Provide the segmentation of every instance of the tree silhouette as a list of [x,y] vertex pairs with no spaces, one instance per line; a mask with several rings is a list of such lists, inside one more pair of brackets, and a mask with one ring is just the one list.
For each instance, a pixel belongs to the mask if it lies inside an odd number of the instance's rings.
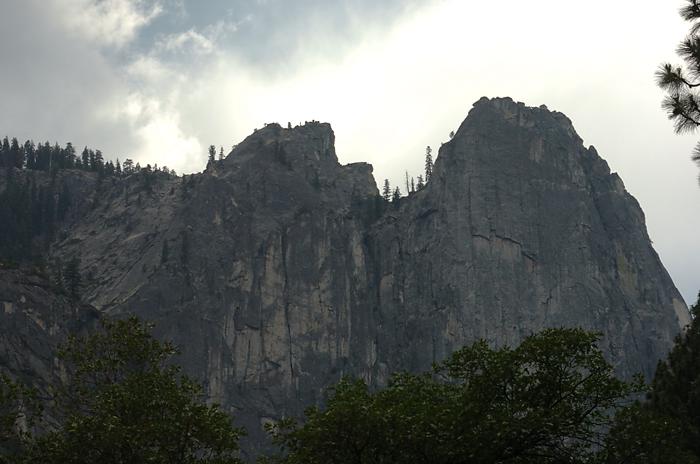
[[426,149],[425,162],[425,183],[429,182],[432,175],[433,168],[432,151],[431,147],[427,145]]
[[384,389],[373,391],[361,380],[344,379],[330,391],[331,395],[323,408],[312,407],[307,410],[302,424],[288,418],[267,427],[274,440],[283,447],[284,454],[279,461],[284,464],[359,463],[416,463],[439,464],[445,463],[590,464],[596,462],[596,450],[608,425],[612,422],[612,410],[639,388],[638,384],[618,380],[597,345],[598,336],[579,329],[547,329],[524,340],[518,347],[492,349],[484,339],[460,350],[445,361],[434,366],[434,373],[421,375],[402,373],[395,374]]
[[[697,89],[700,85],[700,2],[696,0],[687,0],[686,4],[680,11],[682,18],[691,23],[690,33],[680,44],[677,50],[678,55],[685,61],[685,67],[673,65],[669,63],[662,64],[656,74],[657,83],[667,94],[661,105],[668,114],[669,119],[673,120],[676,133],[694,132],[700,125],[700,94]],[[692,153],[692,159],[700,165],[700,142]]]
[[397,185],[394,190],[392,196],[392,203],[395,203],[393,204],[398,205],[398,203],[401,197],[401,193],[399,188]]
[[214,163],[215,161],[216,149],[214,145],[210,145],[208,152],[209,156],[208,158],[207,167]]
[[387,178],[386,180],[385,178],[382,192],[382,196],[385,201],[390,201],[391,197],[391,191],[390,184]]

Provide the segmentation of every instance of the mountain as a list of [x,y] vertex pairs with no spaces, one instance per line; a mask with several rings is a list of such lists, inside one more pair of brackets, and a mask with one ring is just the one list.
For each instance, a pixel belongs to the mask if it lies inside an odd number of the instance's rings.
[[[381,200],[368,163],[338,164],[332,130],[328,124],[313,122],[287,130],[272,123],[245,138],[223,161],[211,164],[204,173],[180,178],[135,175],[99,181],[90,173],[76,173],[97,187],[67,212],[47,250],[47,262],[64,262],[80,257],[84,301],[106,315],[134,314],[156,323],[156,335],[174,340],[182,349],[179,361],[189,373],[204,383],[208,396],[232,412],[250,432],[249,450],[263,443],[262,424],[283,416],[300,416],[305,406],[322,401],[325,390],[343,375],[361,376],[373,385],[385,385],[391,372],[425,370],[463,345],[482,337],[494,344],[514,344],[544,327],[578,326],[602,332],[602,347],[621,376],[642,372],[648,379],[690,317],[686,306],[650,243],[641,208],[593,147],[585,148],[570,122],[563,114],[526,106],[508,98],[480,99],[452,139],[441,147],[428,186],[392,204]],[[0,297],[9,305],[23,293]],[[11,337],[4,323],[2,339]]]

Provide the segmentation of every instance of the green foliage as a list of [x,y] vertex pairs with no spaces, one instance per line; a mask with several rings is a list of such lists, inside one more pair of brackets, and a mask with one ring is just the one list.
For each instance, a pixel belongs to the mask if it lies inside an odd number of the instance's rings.
[[603,445],[603,429],[612,423],[611,410],[640,387],[639,382],[629,384],[615,378],[612,369],[596,346],[598,336],[578,329],[550,329],[529,337],[517,348],[491,349],[483,340],[457,352],[428,375],[397,374],[386,389],[371,394],[362,381],[344,380],[338,385],[324,410],[314,408],[308,409],[303,426],[287,419],[269,428],[273,436],[287,453],[280,461],[291,464],[302,463],[481,463],[578,463],[593,462],[597,457],[591,445]]
[[[13,138],[11,143],[6,136],[0,144],[0,175],[5,177],[4,188],[0,190],[0,259],[29,262],[42,254],[72,210],[86,192],[72,192],[65,178],[58,178],[60,170],[79,169],[97,173],[97,181],[91,193],[95,206],[101,197],[101,181],[108,177],[126,177],[132,174],[138,174],[144,189],[150,193],[159,178],[175,177],[175,173],[165,168],[142,168],[129,159],[125,161],[123,171],[118,161],[116,169],[112,161],[104,161],[101,150],[84,149],[81,155],[77,156],[74,148],[70,142],[63,148],[57,144],[41,143],[37,146],[30,140],[21,145]],[[50,175],[39,175],[35,171],[44,171]]]
[[6,375],[0,373],[0,464],[19,461],[24,446],[29,437],[29,431],[34,426],[42,411],[41,405],[37,398],[36,389],[28,388],[19,383],[13,381]]
[[665,361],[660,362],[646,399],[618,412],[614,424],[606,439],[606,444],[601,454],[601,462],[608,463],[660,464],[685,463],[700,463],[700,326],[697,317],[700,306],[700,301],[691,309],[696,316],[686,332],[677,337],[674,347]]
[[[658,84],[667,94],[663,101],[662,105],[669,117],[674,123],[676,132],[681,133],[696,131],[700,124],[700,95],[698,89],[700,81],[700,6],[697,0],[687,0],[685,5],[680,11],[682,18],[691,23],[690,33],[680,44],[678,48],[678,54],[685,62],[685,67],[674,65],[667,63],[662,64],[656,74]],[[700,144],[694,149],[693,160],[700,163]]]
[[691,310],[695,317],[686,332],[677,337],[674,347],[665,361],[660,362],[651,386],[647,402],[639,406],[638,411],[624,412],[619,421],[620,425],[611,433],[610,440],[626,443],[616,448],[629,452],[637,443],[628,444],[642,436],[651,445],[639,452],[635,462],[643,463],[700,462],[700,324],[697,317],[700,310],[700,299]]
[[673,350],[669,354],[666,361],[660,362],[653,381],[649,400],[652,407],[656,410],[664,413],[683,424],[685,441],[696,456],[700,457],[700,325],[697,318],[700,311],[700,299],[691,310],[695,316],[692,323],[685,333],[677,337]]
[[200,385],[181,374],[179,367],[168,363],[176,351],[171,343],[158,341],[151,336],[149,326],[134,318],[121,321],[105,321],[101,332],[82,338],[71,338],[60,354],[70,367],[70,380],[57,399],[64,420],[59,428],[36,439],[28,454],[28,462],[65,463],[238,463],[238,441],[243,431],[232,426],[230,416],[219,410],[217,405],[205,405]]
[[688,450],[684,443],[684,427],[681,423],[666,415],[655,410],[645,403],[637,403],[621,410],[616,415],[614,424],[607,436],[605,445],[599,457],[599,462],[603,464],[631,463],[638,464],[674,464],[678,463],[691,464],[699,463],[698,457]]

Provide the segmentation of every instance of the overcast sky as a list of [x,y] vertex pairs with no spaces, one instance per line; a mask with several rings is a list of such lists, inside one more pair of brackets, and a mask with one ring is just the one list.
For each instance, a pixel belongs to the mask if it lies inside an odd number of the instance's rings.
[[530,0],[475,1],[471,0],[21,0],[0,0],[0,135],[99,148],[111,159],[130,157],[141,162],[168,166],[182,172],[202,171],[210,143],[228,148],[266,122],[295,123],[314,119],[333,123],[340,162],[368,161],[374,165],[376,180],[387,178],[400,185],[404,170],[416,175],[421,172],[425,145],[437,148],[460,123],[480,96],[508,96],[532,106],[544,104],[569,116],[586,144],[594,145],[642,205],[654,246],[689,304],[700,288],[700,192],[697,167],[689,159],[697,135],[676,136],[659,105],[663,95],[654,85],[653,73],[662,61],[678,62],[674,50],[689,28],[677,14],[683,0]]

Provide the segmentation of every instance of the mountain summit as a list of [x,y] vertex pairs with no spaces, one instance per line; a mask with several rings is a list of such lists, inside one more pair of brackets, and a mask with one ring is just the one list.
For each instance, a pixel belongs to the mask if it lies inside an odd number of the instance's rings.
[[[333,131],[328,124],[314,122],[288,129],[272,123],[246,138],[222,162],[214,163],[203,173],[182,179],[162,178],[145,186],[134,176],[101,183],[91,200],[72,213],[50,248],[49,258],[66,262],[78,255],[85,280],[83,298],[104,314],[115,315],[134,314],[156,323],[156,332],[183,347],[180,361],[191,375],[204,382],[209,397],[231,411],[249,431],[252,448],[262,442],[261,425],[273,418],[300,415],[306,406],[322,401],[325,389],[346,374],[363,377],[372,385],[385,385],[391,372],[424,370],[462,346],[482,337],[495,345],[512,344],[545,327],[578,326],[602,332],[602,347],[620,375],[630,376],[639,371],[650,377],[658,360],[668,352],[676,335],[690,320],[686,306],[651,245],[640,206],[593,148],[585,148],[567,117],[544,107],[533,108],[506,98],[482,99],[474,106],[452,140],[441,146],[430,182],[422,189],[389,205],[380,198],[368,163],[340,165],[335,152]],[[22,288],[2,297],[13,307],[12,318],[26,314],[26,323],[56,334],[22,303]]]

